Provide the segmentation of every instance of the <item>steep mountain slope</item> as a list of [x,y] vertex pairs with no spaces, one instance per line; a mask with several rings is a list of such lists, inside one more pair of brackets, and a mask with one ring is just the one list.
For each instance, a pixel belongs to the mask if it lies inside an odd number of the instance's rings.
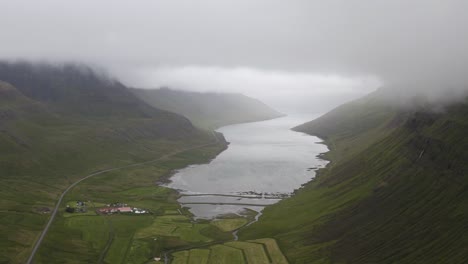
[[96,72],[84,65],[72,64],[67,64],[56,66],[48,64],[33,64],[26,62],[20,62],[16,63],[8,62],[0,62],[0,79],[13,85],[22,93],[26,96],[34,100],[41,102],[46,103],[56,111],[64,113],[68,115],[78,115],[92,117],[104,117],[106,118],[115,116],[120,117],[156,117],[166,119],[170,119],[172,123],[178,119],[185,122],[180,116],[150,106],[146,104],[133,95],[128,88],[117,81]]
[[115,81],[111,81],[81,66],[67,65],[63,66],[35,65],[24,63],[2,63],[0,65],[0,157],[0,233],[3,238],[0,243],[0,263],[24,263],[31,247],[49,216],[50,210],[63,190],[73,182],[94,171],[155,159],[168,153],[194,146],[213,142],[213,134],[198,130],[185,117],[152,107],[135,97],[126,87]]
[[276,111],[258,100],[240,94],[220,93],[202,93],[174,90],[164,88],[155,90],[133,89],[133,92],[141,99],[153,106],[183,115],[190,119],[195,125],[205,128],[215,128],[230,124],[264,120],[281,116],[282,114]]
[[241,238],[276,237],[291,263],[464,263],[468,257],[468,242],[466,218],[468,214],[468,166],[467,162],[468,102],[453,104],[441,112],[433,112],[430,105],[421,105],[413,108],[395,107],[382,98],[381,93],[377,92],[362,99],[344,105],[316,120],[298,127],[294,130],[321,136],[332,150],[325,156],[332,161],[327,168],[320,171],[319,176],[297,192],[295,196],[266,209],[260,221],[241,232]]

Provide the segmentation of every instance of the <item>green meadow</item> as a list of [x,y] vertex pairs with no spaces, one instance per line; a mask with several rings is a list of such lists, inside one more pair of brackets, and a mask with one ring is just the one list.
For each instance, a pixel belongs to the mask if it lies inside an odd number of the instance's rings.
[[[87,67],[71,64],[62,66],[22,62],[12,63],[1,61],[0,66],[0,193],[0,263],[25,263],[46,225],[61,194],[72,184],[90,175],[105,171],[80,182],[66,193],[59,207],[59,211],[34,257],[33,263],[154,263],[157,258],[167,256],[177,262],[205,262],[213,257],[209,247],[222,244],[233,239],[231,231],[245,225],[246,219],[222,219],[214,223],[207,221],[194,221],[188,209],[177,204],[178,192],[161,186],[174,171],[192,164],[206,163],[227,147],[222,135],[194,127],[186,117],[152,107],[138,98],[126,87],[116,80],[111,80]],[[256,101],[242,96],[233,101],[233,108],[241,100],[264,109],[262,117],[253,115],[252,108],[243,108],[247,115],[241,120],[226,119],[226,123],[266,119],[280,114]],[[145,210],[143,214],[129,213],[100,214],[98,209],[113,204],[126,204],[130,207]],[[202,100],[200,105],[207,106],[204,102],[214,103],[218,100]],[[214,109],[224,109],[227,104],[221,103]],[[250,220],[252,211],[245,216]],[[225,119],[231,114],[223,114]]]
[[270,238],[265,238],[246,242],[244,241],[233,241],[214,245],[209,247],[180,251],[172,253],[172,263],[199,264],[268,264],[272,263],[277,264],[287,264],[288,262],[277,245],[275,240]]
[[[223,149],[223,144],[213,145],[179,154],[160,161],[139,167],[133,167],[100,175],[83,181],[68,193],[60,211],[36,256],[36,263],[59,263],[92,262],[98,260],[102,263],[145,263],[156,257],[161,256],[164,252],[183,247],[217,241],[224,241],[231,238],[230,234],[207,223],[199,223],[192,221],[191,216],[187,210],[183,210],[177,202],[178,193],[171,189],[157,185],[156,182],[163,180],[168,177],[173,170],[189,164],[207,162],[207,157],[211,157]],[[125,203],[129,206],[150,210],[148,214],[126,214],[118,213],[109,215],[96,213],[96,209],[115,202]],[[66,205],[72,206],[77,200],[86,202],[88,211],[84,213],[65,213]]]
[[248,223],[248,222],[247,218],[228,218],[226,219],[217,219],[211,222],[211,224],[226,232],[233,231],[240,228],[241,227]]

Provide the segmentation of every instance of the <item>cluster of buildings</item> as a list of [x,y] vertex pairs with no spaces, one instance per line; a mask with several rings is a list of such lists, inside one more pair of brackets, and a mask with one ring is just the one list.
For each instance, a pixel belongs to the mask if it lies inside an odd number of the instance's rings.
[[71,206],[67,204],[65,211],[68,213],[86,213],[87,211],[87,207],[85,202],[81,201],[77,201],[75,205],[72,204]]
[[123,213],[146,214],[150,211],[138,208],[134,208],[130,207],[126,204],[118,203],[114,203],[116,204],[108,204],[107,207],[99,208],[97,211],[100,213],[104,214]]
[[124,213],[130,213],[132,212],[132,208],[130,207],[105,207],[103,208],[99,208],[98,211],[100,213],[110,214],[115,213],[119,213],[117,212]]

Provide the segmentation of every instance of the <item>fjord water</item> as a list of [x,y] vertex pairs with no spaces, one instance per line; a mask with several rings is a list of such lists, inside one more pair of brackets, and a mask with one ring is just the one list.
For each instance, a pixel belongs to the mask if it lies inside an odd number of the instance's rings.
[[325,166],[327,162],[316,156],[328,150],[319,138],[290,130],[293,127],[311,120],[317,116],[306,116],[293,115],[265,121],[233,125],[222,127],[218,131],[222,133],[230,144],[228,148],[208,164],[193,165],[178,171],[171,178],[171,182],[168,187],[178,189],[183,196],[178,201],[183,205],[189,208],[196,218],[211,218],[221,214],[238,213],[247,208],[260,212],[264,206],[279,201],[280,197],[289,194],[314,177],[317,169]]

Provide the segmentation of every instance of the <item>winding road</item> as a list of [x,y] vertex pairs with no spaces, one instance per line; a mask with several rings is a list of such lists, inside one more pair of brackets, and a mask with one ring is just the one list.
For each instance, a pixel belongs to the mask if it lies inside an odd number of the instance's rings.
[[127,165],[119,167],[111,168],[95,172],[84,177],[80,179],[68,186],[60,196],[54,208],[48,221],[41,234],[36,242],[26,263],[28,264],[32,264],[35,256],[43,240],[55,218],[58,212],[63,199],[68,192],[77,185],[83,181],[92,177],[109,172],[138,166],[142,166],[162,160],[184,152],[205,147],[218,144],[219,143],[219,139],[213,131],[212,134],[215,140],[214,142],[196,146],[189,148],[183,149],[179,151],[164,155],[156,159],[144,162]]

